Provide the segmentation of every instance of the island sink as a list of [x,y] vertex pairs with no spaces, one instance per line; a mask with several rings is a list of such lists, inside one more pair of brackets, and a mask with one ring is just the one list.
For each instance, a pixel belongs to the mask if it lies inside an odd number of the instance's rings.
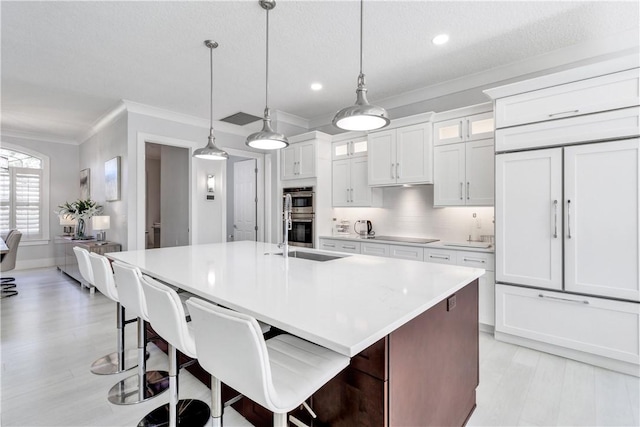
[[[346,256],[330,255],[308,252],[296,251],[292,251],[288,254],[290,258],[297,258],[309,260],[322,262],[329,261],[342,258]],[[277,253],[273,254],[282,256],[284,253]]]

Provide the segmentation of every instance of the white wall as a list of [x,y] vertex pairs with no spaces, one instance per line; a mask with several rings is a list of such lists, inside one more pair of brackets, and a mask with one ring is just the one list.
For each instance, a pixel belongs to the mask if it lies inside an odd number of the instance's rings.
[[[226,186],[224,163],[191,158],[193,150],[204,146],[207,142],[208,128],[194,124],[181,122],[135,112],[129,112],[127,137],[130,155],[127,167],[136,175],[135,185],[130,186],[127,196],[130,204],[128,209],[129,225],[128,248],[144,248],[145,207],[144,198],[145,185],[144,168],[144,142],[151,142],[166,145],[172,145],[188,148],[191,163],[190,184],[191,192],[189,201],[191,209],[190,227],[192,244],[206,243],[223,241],[226,227],[226,214],[225,210]],[[223,149],[234,149],[248,150],[244,143],[246,136],[216,131],[216,144]],[[206,174],[213,172],[221,178],[216,184],[219,190],[214,201],[206,201]]]
[[50,161],[50,170],[49,181],[50,185],[49,206],[44,206],[49,214],[49,221],[50,239],[48,243],[29,246],[21,243],[17,254],[16,269],[22,269],[43,267],[55,265],[55,253],[54,240],[55,236],[63,234],[63,230],[59,223],[59,217],[52,212],[58,209],[58,205],[67,201],[71,202],[77,199],[79,195],[79,171],[77,167],[79,160],[79,149],[77,145],[58,143],[47,141],[3,135],[2,142],[11,144],[17,148],[21,147],[47,155]]
[[472,232],[472,228],[476,223],[472,214],[476,212],[481,228],[475,230],[477,235],[494,235],[494,207],[465,207],[433,208],[433,185],[423,185],[410,187],[389,187],[383,189],[383,206],[379,208],[334,208],[333,213],[338,222],[343,219],[351,220],[351,230],[356,219],[367,219],[372,221],[374,230],[377,235],[387,235],[435,238],[445,241],[465,241]]
[[[103,215],[110,215],[110,229],[106,233],[107,240],[120,243],[126,251],[129,225],[127,219],[127,191],[132,178],[130,172],[127,168],[128,159],[127,144],[127,114],[120,114],[115,120],[85,141],[80,146],[80,156],[78,164],[68,166],[76,169],[76,173],[85,168],[90,168],[90,198],[104,207]],[[120,155],[120,200],[107,202],[105,196],[105,179],[104,170],[105,162]],[[93,234],[90,220],[88,231]]]

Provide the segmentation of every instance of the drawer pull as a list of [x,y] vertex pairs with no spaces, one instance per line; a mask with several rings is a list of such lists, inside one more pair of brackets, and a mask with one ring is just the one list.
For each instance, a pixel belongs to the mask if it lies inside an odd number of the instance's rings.
[[572,110],[560,112],[549,114],[549,117],[553,117],[559,115],[565,114],[569,114],[578,113],[579,111],[577,108],[576,110]]
[[322,245],[325,247],[330,247],[335,248],[335,244],[331,244],[325,243]]
[[350,246],[344,245],[343,248],[348,249],[356,250],[355,249],[357,248],[354,246]]
[[486,261],[481,259],[466,258],[466,257],[462,259],[464,260],[462,261],[467,262],[473,262],[486,263]]
[[450,260],[450,256],[443,256],[433,255],[429,255],[429,257],[433,259],[437,259]]
[[559,297],[550,296],[542,294],[537,295],[541,298],[545,298],[549,299],[558,300],[575,303],[584,304],[589,304],[589,300],[581,300],[583,301]]

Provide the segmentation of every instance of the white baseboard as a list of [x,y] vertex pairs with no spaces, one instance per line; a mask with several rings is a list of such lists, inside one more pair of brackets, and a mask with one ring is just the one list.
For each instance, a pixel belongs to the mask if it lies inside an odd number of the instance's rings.
[[16,260],[16,265],[15,270],[23,270],[39,268],[52,267],[56,265],[55,258],[41,258],[43,259],[23,260]]
[[575,360],[614,371],[619,372],[637,377],[640,377],[640,367],[636,364],[630,363],[584,352],[547,343],[545,343],[496,331],[494,335],[496,340],[518,345],[525,347]]

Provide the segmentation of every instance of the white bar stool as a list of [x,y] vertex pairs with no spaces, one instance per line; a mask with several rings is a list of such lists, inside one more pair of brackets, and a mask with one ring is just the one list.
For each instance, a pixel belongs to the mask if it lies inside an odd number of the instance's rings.
[[168,372],[155,370],[151,371],[146,371],[146,349],[147,337],[145,325],[145,321],[149,321],[146,302],[140,281],[142,275],[139,269],[115,261],[112,265],[120,303],[131,313],[137,316],[138,332],[138,373],[122,380],[111,388],[108,395],[108,400],[112,403],[118,405],[124,405],[141,403],[157,396],[169,388],[169,377]]
[[118,374],[137,367],[137,353],[134,349],[125,351],[125,333],[124,326],[130,322],[125,321],[125,311],[119,302],[115,285],[110,267],[99,274],[95,272],[92,266],[89,251],[78,247],[73,248],[77,258],[80,271],[83,277],[91,286],[95,286],[104,295],[116,303],[117,343],[117,351],[102,357],[93,362],[91,366],[91,372],[100,375],[105,375]]
[[[212,426],[222,426],[222,406],[220,396],[220,382],[224,383],[255,402],[274,412],[274,427],[287,427],[287,413],[302,404],[315,417],[314,413],[305,402],[310,396],[350,364],[350,358],[292,335],[282,334],[265,341],[257,321],[253,317],[218,306],[193,297],[186,302],[192,318],[199,364],[212,375]],[[301,421],[291,418],[297,425],[301,425]]]
[[189,399],[178,400],[179,394],[178,388],[179,384],[177,350],[194,359],[197,357],[193,333],[189,327],[185,318],[185,312],[177,292],[165,285],[147,276],[142,276],[141,281],[142,287],[147,304],[148,314],[152,327],[168,344],[169,366],[169,383],[170,393],[169,404],[157,408],[146,416],[139,422],[138,426],[151,426],[166,425],[168,416],[168,426],[173,427],[178,426],[199,427],[204,426],[209,420],[210,410],[207,404],[199,400]]

